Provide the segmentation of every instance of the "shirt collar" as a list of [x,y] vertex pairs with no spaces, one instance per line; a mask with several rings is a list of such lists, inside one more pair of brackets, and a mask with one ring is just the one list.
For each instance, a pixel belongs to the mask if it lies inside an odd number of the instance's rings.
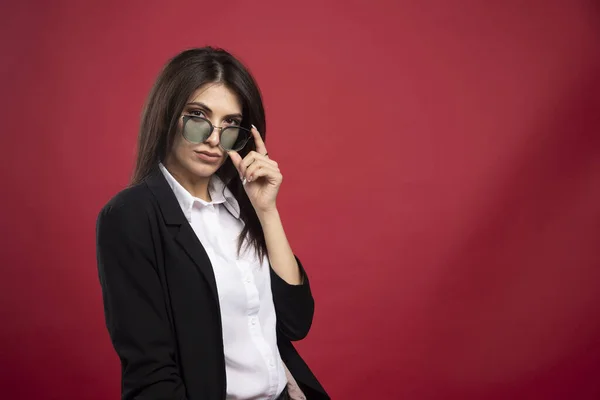
[[208,202],[202,199],[195,197],[184,188],[171,174],[162,163],[159,163],[159,167],[164,176],[174,193],[187,220],[191,223],[191,212],[195,203],[197,203],[203,206],[223,204],[226,209],[238,220],[240,216],[240,209],[237,201],[229,189],[219,177],[215,173],[211,178],[209,185],[209,193],[212,200]]

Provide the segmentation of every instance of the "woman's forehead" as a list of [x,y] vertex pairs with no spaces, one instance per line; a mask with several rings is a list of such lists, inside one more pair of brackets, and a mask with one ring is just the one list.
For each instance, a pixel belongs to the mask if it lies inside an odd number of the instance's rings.
[[198,88],[190,97],[188,103],[200,103],[208,107],[213,113],[231,114],[242,113],[242,106],[237,94],[230,89],[225,85],[221,83],[210,83]]

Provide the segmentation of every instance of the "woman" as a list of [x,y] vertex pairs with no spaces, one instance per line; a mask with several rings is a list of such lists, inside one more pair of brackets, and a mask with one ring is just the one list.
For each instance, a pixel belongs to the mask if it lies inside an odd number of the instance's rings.
[[97,228],[97,251],[107,328],[122,365],[122,399],[171,399],[175,400],[329,398],[290,342],[306,337],[312,322],[314,304],[305,270],[290,249],[277,209],[276,198],[282,179],[277,163],[270,157],[265,146],[265,116],[260,92],[253,78],[240,62],[224,50],[209,48],[185,50],[166,65],[153,87],[143,114],[138,143],[138,151],[132,185],[115,196],[99,213]]

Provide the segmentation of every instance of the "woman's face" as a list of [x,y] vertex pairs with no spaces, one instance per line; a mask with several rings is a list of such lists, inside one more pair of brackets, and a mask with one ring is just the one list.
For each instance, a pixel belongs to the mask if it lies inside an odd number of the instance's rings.
[[[213,175],[226,160],[227,154],[219,146],[219,127],[226,127],[232,125],[239,125],[242,120],[242,107],[237,95],[224,85],[220,83],[211,83],[201,87],[192,94],[178,120],[177,133],[166,161],[169,167],[174,169],[178,175],[185,174],[188,179],[208,178]],[[182,134],[183,122],[182,115],[200,116],[209,120],[215,128],[209,138],[203,143],[197,144],[187,141]]]

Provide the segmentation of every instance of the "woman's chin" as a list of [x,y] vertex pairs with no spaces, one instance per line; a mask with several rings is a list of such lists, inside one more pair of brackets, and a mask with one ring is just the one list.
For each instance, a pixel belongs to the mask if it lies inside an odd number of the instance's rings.
[[222,163],[216,164],[208,164],[197,161],[189,166],[190,172],[194,175],[198,177],[205,177],[207,178],[215,174],[217,170],[218,170]]

